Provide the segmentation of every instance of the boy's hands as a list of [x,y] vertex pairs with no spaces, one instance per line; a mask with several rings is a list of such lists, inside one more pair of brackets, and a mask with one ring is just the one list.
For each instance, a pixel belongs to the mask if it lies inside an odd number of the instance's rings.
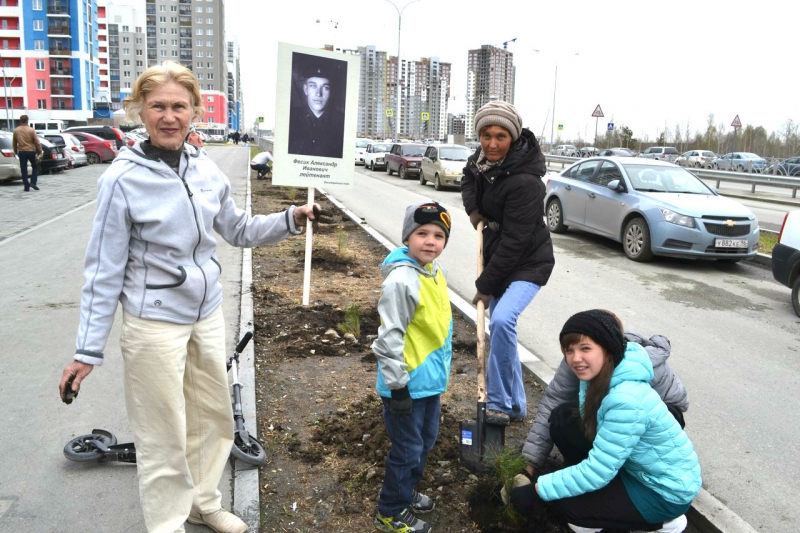
[[413,408],[413,404],[407,386],[400,389],[395,389],[391,390],[390,412],[393,414],[402,416],[412,414]]

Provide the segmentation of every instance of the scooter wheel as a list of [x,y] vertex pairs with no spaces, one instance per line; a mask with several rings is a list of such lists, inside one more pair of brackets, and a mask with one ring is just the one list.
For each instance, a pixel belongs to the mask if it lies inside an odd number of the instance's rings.
[[101,459],[103,456],[103,452],[99,450],[94,446],[92,441],[99,441],[107,446],[111,446],[117,443],[115,435],[89,434],[77,437],[68,442],[63,451],[65,456],[70,460],[78,462],[84,462]]
[[266,459],[266,453],[261,443],[254,437],[248,434],[248,438],[247,442],[243,441],[237,432],[231,452],[234,457],[246,463],[254,465],[260,465],[264,463]]

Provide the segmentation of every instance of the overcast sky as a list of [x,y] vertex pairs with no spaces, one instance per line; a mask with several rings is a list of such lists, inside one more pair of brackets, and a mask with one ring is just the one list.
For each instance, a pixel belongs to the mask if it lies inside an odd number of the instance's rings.
[[[599,103],[605,116],[598,121],[601,136],[610,121],[632,128],[635,137],[653,139],[666,127],[704,131],[709,113],[728,127],[738,113],[744,126],[763,126],[771,133],[789,119],[800,122],[800,101],[794,64],[800,3],[791,0],[642,2],[624,0],[553,2],[530,0],[421,0],[411,4],[406,0],[394,0],[403,11],[401,57],[410,60],[433,56],[452,64],[450,113],[465,112],[467,51],[488,44],[503,47],[502,42],[517,39],[508,45],[517,68],[515,103],[527,128],[550,137],[556,64],[558,69],[554,123],[564,123],[564,137],[594,139],[595,119],[590,116]],[[274,124],[277,42],[316,47],[332,44],[339,48],[373,45],[393,56],[397,53],[398,13],[387,0],[311,0],[257,3],[243,0],[227,0],[227,39],[238,38],[241,49],[242,79],[247,124],[262,114],[270,127]]]

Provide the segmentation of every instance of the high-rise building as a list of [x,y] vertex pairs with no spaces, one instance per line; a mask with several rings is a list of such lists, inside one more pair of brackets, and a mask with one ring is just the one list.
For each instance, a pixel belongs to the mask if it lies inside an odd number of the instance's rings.
[[358,47],[360,61],[358,122],[357,137],[382,138],[388,138],[393,136],[393,123],[386,115],[386,110],[395,106],[394,101],[388,100],[388,83],[394,83],[394,78],[388,79],[387,56],[386,52],[377,51],[374,45]]
[[112,118],[113,112],[122,109],[122,102],[131,93],[133,84],[138,77],[147,68],[144,1],[140,0],[97,0],[98,4],[99,77],[99,82],[94,101],[94,118]]
[[465,135],[466,115],[464,114],[455,115],[448,113],[448,135]]
[[[417,139],[428,138],[443,139],[447,132],[447,104],[450,93],[450,77],[451,63],[441,63],[438,57],[431,57],[412,62],[402,61],[400,82],[401,90],[400,117],[400,137]],[[396,87],[397,57],[390,57],[387,62],[387,74],[385,83],[388,107],[395,108],[397,96]],[[394,113],[394,120],[397,120],[397,113]],[[392,128],[396,127],[392,120]]]
[[26,114],[33,120],[84,121],[92,117],[92,102],[98,79],[97,5],[95,0],[4,0],[2,4],[2,20],[3,45],[0,49],[0,65],[3,82],[2,107],[7,128],[13,128],[21,115]]
[[468,64],[466,134],[468,138],[475,138],[478,132],[473,132],[474,117],[478,109],[490,101],[499,100],[514,104],[515,74],[515,68],[513,64],[513,53],[490,45],[482,45],[480,49],[470,50],[468,54]]

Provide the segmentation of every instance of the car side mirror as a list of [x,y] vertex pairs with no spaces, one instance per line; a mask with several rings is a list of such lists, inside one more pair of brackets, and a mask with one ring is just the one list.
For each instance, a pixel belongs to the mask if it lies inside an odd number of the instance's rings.
[[607,184],[607,188],[608,188],[613,191],[618,192],[622,192],[625,190],[623,185],[622,184],[621,180],[617,179],[613,180]]

